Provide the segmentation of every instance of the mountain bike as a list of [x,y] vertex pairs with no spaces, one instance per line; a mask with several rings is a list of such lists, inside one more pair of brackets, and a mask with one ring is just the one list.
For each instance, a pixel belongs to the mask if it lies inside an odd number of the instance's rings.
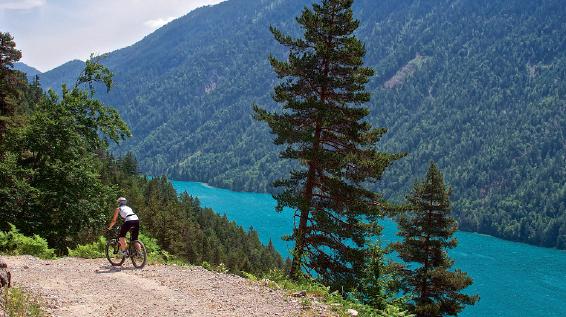
[[127,256],[131,259],[132,263],[136,268],[140,269],[144,267],[147,261],[147,256],[146,249],[143,243],[139,240],[131,241],[128,245],[128,255],[123,255],[120,251],[119,236],[120,228],[118,227],[108,231],[105,251],[106,257],[112,266],[121,266],[124,262]]

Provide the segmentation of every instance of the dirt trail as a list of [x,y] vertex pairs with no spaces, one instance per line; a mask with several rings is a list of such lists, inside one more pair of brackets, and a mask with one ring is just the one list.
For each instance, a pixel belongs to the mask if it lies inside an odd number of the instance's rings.
[[157,266],[147,266],[142,270],[135,270],[127,261],[122,268],[111,267],[105,259],[92,260],[73,258],[65,258],[47,261],[28,256],[18,257],[4,257],[12,272],[12,279],[14,286],[21,287],[40,297],[51,315],[56,316],[129,316],[304,316],[331,316],[322,306],[317,305],[309,311],[302,310],[300,300],[290,297],[282,291],[277,291],[237,276],[212,272],[199,267]]

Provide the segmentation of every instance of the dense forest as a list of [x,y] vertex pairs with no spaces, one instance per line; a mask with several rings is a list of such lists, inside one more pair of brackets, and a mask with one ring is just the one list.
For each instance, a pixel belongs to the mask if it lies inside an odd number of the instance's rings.
[[283,268],[284,264],[281,257],[277,252],[271,242],[266,246],[262,246],[257,233],[252,227],[245,230],[240,226],[208,208],[202,208],[198,200],[184,193],[179,196],[166,177],[154,178],[150,180],[137,174],[137,163],[132,154],[126,154],[123,158],[115,159],[109,156],[104,159],[104,168],[101,176],[105,183],[118,185],[120,194],[128,197],[129,204],[134,207],[136,212],[142,220],[143,230],[156,239],[160,246],[172,254],[191,263],[198,264],[206,262],[214,266],[223,265],[232,272],[239,272],[262,273],[274,268]]
[[246,230],[209,209],[201,207],[199,201],[186,194],[178,195],[166,177],[150,179],[138,174],[137,163],[133,155],[129,154],[117,159],[108,154],[108,143],[117,143],[129,136],[130,132],[116,110],[105,105],[95,98],[93,84],[106,85],[110,88],[112,74],[94,59],[88,61],[73,87],[63,85],[58,96],[52,89],[45,94],[36,81],[29,85],[23,73],[12,69],[14,63],[21,55],[9,33],[1,33],[0,92],[0,231],[8,231],[12,223],[22,234],[42,236],[60,254],[65,254],[69,249],[92,241],[104,233],[115,207],[114,200],[120,195],[128,197],[130,204],[141,218],[142,232],[155,239],[164,250],[189,263],[199,264],[206,262],[215,266],[222,264],[230,271],[260,273],[276,268],[283,268],[283,261],[271,243],[267,246],[262,245],[255,230]]
[[[527,1],[491,0],[473,1],[359,0],[354,3],[354,13],[361,22],[357,34],[367,47],[366,61],[377,73],[368,86],[373,94],[371,109],[372,124],[390,128],[381,145],[384,151],[409,153],[387,171],[377,189],[388,197],[400,199],[418,175],[422,175],[427,162],[434,160],[445,173],[447,183],[453,187],[454,206],[461,228],[543,246],[566,248],[566,119],[565,113],[566,31],[566,8],[560,0]],[[151,175],[166,174],[172,178],[205,181],[213,185],[248,191],[272,191],[271,182],[288,172],[290,164],[278,158],[279,149],[271,144],[271,137],[266,127],[252,120],[250,105],[255,102],[269,109],[275,106],[268,95],[276,81],[267,61],[269,53],[282,58],[284,50],[277,46],[268,30],[269,24],[293,35],[298,32],[292,20],[304,6],[310,4],[309,0],[265,1],[230,0],[215,6],[198,9],[168,24],[132,46],[110,53],[103,63],[116,73],[114,90],[102,99],[116,106],[134,134],[118,151],[131,151],[139,158],[141,171]],[[40,76],[44,88],[57,87],[64,82],[72,84],[83,66],[81,61],[72,61]]]

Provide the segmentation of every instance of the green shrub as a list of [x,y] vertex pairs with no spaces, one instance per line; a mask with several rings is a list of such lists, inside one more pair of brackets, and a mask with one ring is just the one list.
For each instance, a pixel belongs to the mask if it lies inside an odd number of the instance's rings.
[[87,258],[91,259],[96,258],[105,258],[105,252],[106,238],[102,236],[97,239],[98,240],[89,244],[83,245],[79,245],[74,249],[68,249],[69,256],[74,257]]
[[180,259],[172,255],[166,251],[161,249],[161,248],[158,244],[157,239],[144,234],[140,232],[139,239],[145,244],[148,260],[148,262],[152,264],[158,263],[163,264],[185,264]]
[[39,317],[46,316],[38,302],[35,301],[32,297],[25,293],[19,288],[9,288],[4,290],[0,290],[0,313],[3,309],[8,317]]
[[415,317],[415,315],[411,314],[408,312],[403,310],[398,307],[392,305],[388,305],[386,309],[378,313],[377,317]]
[[30,255],[45,259],[50,259],[55,258],[54,249],[50,249],[46,240],[37,235],[30,237],[21,234],[14,225],[10,224],[10,230],[7,232],[0,232],[0,252],[11,255]]
[[209,262],[205,261],[204,260],[201,264],[201,266],[205,269],[209,271],[212,271],[220,273],[227,273],[230,271],[227,266],[223,263],[221,263],[217,265],[210,264]]

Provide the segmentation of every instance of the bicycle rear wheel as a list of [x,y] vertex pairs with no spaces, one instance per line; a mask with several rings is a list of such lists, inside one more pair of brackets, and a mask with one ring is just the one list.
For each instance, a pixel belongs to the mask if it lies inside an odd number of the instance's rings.
[[[147,256],[146,249],[144,245],[140,240],[131,242],[130,247],[130,257],[134,266],[135,267],[139,269],[143,268],[146,264],[147,260]],[[139,247],[139,251],[137,246],[136,245],[137,243]]]
[[116,239],[112,239],[107,241],[105,250],[106,256],[106,257],[111,264],[111,265],[116,266],[121,266],[125,260],[125,258],[119,251],[119,243]]

